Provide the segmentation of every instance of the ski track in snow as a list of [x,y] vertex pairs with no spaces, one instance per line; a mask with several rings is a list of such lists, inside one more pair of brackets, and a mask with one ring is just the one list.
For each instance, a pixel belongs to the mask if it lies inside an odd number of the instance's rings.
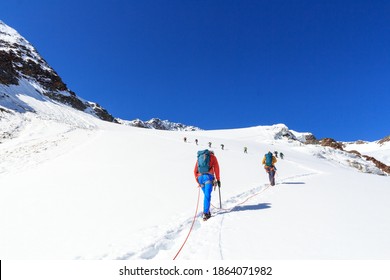
[[[233,212],[242,205],[256,197],[257,197],[274,188],[268,184],[264,184],[253,188],[238,195],[231,197],[223,202],[224,207],[221,209],[211,204],[211,208],[215,209],[211,219],[205,222],[200,220],[203,211],[198,211],[195,218],[196,220],[188,239],[189,241],[194,233],[201,230],[205,231],[206,237],[201,240],[197,240],[197,247],[213,247],[209,249],[217,252],[219,259],[224,260],[222,241],[222,230],[225,217],[228,217],[229,213]],[[164,233],[164,234],[148,245],[144,247],[138,252],[129,252],[115,258],[119,260],[139,259],[150,260],[156,258],[163,251],[171,250],[174,254],[170,258],[174,258],[176,253],[179,260],[180,258],[180,253],[186,251],[186,244],[184,244],[182,250],[179,249],[185,241],[185,237],[187,234],[195,217],[189,217],[189,218]],[[280,185],[290,180],[317,175],[317,172],[310,172],[288,177],[281,179],[276,185]],[[215,247],[210,246],[210,238],[217,235],[218,239]],[[268,203],[261,203],[259,210],[269,208]],[[207,223],[207,228],[202,227],[202,223]],[[202,193],[199,203],[200,205],[202,202]],[[177,250],[173,252],[173,248],[177,248]]]

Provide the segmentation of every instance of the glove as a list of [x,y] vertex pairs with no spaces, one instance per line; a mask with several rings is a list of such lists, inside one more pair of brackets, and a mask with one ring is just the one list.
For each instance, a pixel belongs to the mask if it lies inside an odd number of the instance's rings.
[[217,180],[217,184],[219,188],[221,187],[221,183],[220,180]]

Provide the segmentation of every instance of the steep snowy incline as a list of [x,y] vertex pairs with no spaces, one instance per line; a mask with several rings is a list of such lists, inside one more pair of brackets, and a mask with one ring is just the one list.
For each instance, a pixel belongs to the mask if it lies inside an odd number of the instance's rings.
[[[279,258],[283,259],[316,258],[388,258],[390,250],[383,244],[384,236],[390,235],[390,229],[384,221],[390,207],[383,199],[390,195],[388,187],[389,177],[360,173],[354,168],[320,155],[324,148],[304,145],[277,135],[280,129],[275,127],[259,127],[235,130],[176,132],[149,130],[102,122],[85,119],[85,126],[74,126],[71,122],[45,121],[34,119],[18,130],[14,138],[7,139],[0,147],[0,154],[3,158],[0,194],[0,223],[6,228],[0,232],[0,257],[10,259],[172,259],[182,244],[193,220],[198,194],[198,189],[193,174],[197,150],[205,149],[210,140],[221,165],[222,199],[224,208],[238,207],[220,213],[204,224],[197,220],[188,242],[179,255],[178,259],[244,259]],[[267,177],[261,166],[261,157],[269,150],[283,152],[286,158],[278,162],[278,186],[267,188]],[[348,153],[339,153],[338,160],[350,160]],[[219,205],[217,192],[213,196],[213,205]],[[362,249],[358,255],[354,246],[360,242]],[[243,146],[248,146],[248,154],[243,153]],[[340,251],[338,244],[348,244]],[[35,149],[37,142],[44,148]],[[225,149],[221,151],[220,144],[225,144]],[[186,144],[182,139],[185,135],[188,140]],[[199,139],[199,145],[195,144],[194,139]],[[12,152],[12,158],[6,155]]]
[[[37,93],[31,92],[31,95],[21,95],[17,97],[27,103],[30,110],[23,113],[16,111],[8,110],[0,111],[0,172],[19,171],[27,169],[31,165],[38,165],[38,163],[53,158],[56,153],[66,153],[68,144],[74,145],[66,141],[71,135],[86,131],[90,132],[97,129],[99,121],[94,117],[62,104],[43,99]],[[33,113],[39,110],[39,114]],[[4,86],[0,85],[0,90]]]

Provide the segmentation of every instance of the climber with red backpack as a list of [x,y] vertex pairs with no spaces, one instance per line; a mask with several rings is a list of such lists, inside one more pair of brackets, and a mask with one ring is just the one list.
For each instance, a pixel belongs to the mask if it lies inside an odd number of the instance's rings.
[[194,171],[195,178],[198,184],[199,188],[200,186],[204,194],[203,213],[203,220],[208,220],[211,216],[210,209],[211,197],[211,193],[213,189],[217,184],[220,189],[221,185],[220,178],[220,173],[218,161],[213,151],[211,151],[207,150],[198,151],[197,156],[197,160]]
[[275,185],[275,178],[276,168],[274,165],[277,161],[276,157],[269,151],[268,153],[264,155],[262,162],[262,165],[263,163],[265,169],[269,176],[269,180],[272,187],[273,186]]

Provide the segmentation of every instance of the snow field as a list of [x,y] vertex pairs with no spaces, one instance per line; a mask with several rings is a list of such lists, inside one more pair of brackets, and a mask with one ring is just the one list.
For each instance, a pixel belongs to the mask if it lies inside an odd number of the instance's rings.
[[[177,132],[150,130],[118,125],[87,119],[85,125],[31,118],[29,122],[22,121],[17,135],[1,144],[2,163],[0,205],[0,222],[7,227],[0,234],[1,257],[9,259],[101,259],[170,260],[177,254],[187,236],[195,214],[198,190],[193,173],[197,151],[206,148],[209,140],[221,166],[221,197],[224,210],[212,209],[213,217],[205,223],[199,217],[202,211],[203,197],[201,192],[196,219],[188,240],[177,256],[178,260],[232,259],[387,259],[390,253],[387,237],[390,231],[386,218],[390,208],[385,198],[389,196],[388,177],[362,173],[349,166],[325,157],[318,157],[324,148],[304,145],[287,140],[275,140],[272,136],[278,128],[262,127],[215,131]],[[286,159],[278,161],[277,185],[269,188],[267,176],[261,165],[262,156],[269,150],[283,152]],[[218,192],[212,192],[212,205],[219,207]],[[67,119],[77,118],[72,111]],[[243,146],[248,146],[248,154],[244,154]],[[200,141],[198,147],[194,142],[196,138]],[[223,152],[220,147],[222,143],[226,146]],[[345,154],[337,154],[340,160]],[[189,139],[184,144],[183,136]]]

